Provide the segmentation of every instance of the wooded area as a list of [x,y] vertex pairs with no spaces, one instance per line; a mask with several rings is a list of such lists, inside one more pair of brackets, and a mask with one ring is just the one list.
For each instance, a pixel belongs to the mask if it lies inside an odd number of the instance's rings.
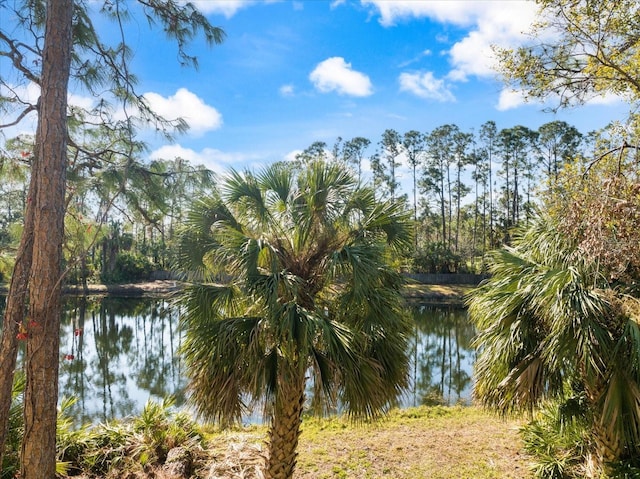
[[[293,477],[308,368],[313,368],[317,386],[331,405],[339,398],[358,417],[371,419],[386,411],[406,381],[408,324],[402,310],[400,270],[419,272],[490,272],[491,278],[469,298],[469,314],[477,329],[476,400],[503,413],[529,412],[528,442],[536,457],[538,477],[627,477],[640,471],[640,304],[637,284],[640,273],[640,181],[638,177],[638,116],[585,133],[563,122],[548,122],[535,130],[519,125],[500,129],[490,120],[480,125],[477,134],[447,123],[428,132],[384,130],[379,141],[359,137],[329,145],[314,142],[291,162],[276,163],[259,171],[231,172],[222,179],[177,157],[150,162],[136,133],[140,124],[151,125],[168,136],[187,127],[181,119],[169,121],[154,113],[136,90],[125,37],[107,46],[97,37],[90,16],[104,15],[120,27],[129,16],[128,2],[107,1],[90,13],[88,4],[64,0],[0,3],[0,11],[9,11],[17,20],[18,39],[0,30],[1,55],[10,60],[13,74],[40,87],[39,101],[23,99],[4,76],[0,80],[9,93],[1,103],[8,127],[37,111],[35,134],[6,139],[0,157],[0,252],[3,278],[10,278],[0,354],[0,464],[7,434],[18,341],[26,340],[23,424],[20,475],[25,479],[54,478],[56,471],[56,421],[61,286],[66,282],[131,280],[145,277],[152,269],[177,268],[191,284],[185,297],[186,356],[196,404],[206,416],[221,420],[236,419],[246,394],[269,401],[269,452],[264,473],[268,479]],[[640,8],[637,2],[539,0],[540,22],[532,25],[530,45],[498,52],[505,82],[533,98],[553,98],[560,109],[608,93],[627,99],[633,112],[640,98],[638,77]],[[190,2],[139,0],[140,13],[177,43],[179,62],[197,65],[184,48],[199,33],[212,45],[225,38]],[[102,100],[90,110],[68,105],[68,82],[75,81]],[[220,273],[230,280],[223,286],[212,283]]]

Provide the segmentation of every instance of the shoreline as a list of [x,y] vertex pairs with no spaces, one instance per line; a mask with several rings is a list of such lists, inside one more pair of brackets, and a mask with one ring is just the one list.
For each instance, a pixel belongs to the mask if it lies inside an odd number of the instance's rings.
[[[82,285],[65,286],[63,294],[68,295],[90,295],[128,298],[147,297],[162,297],[171,295],[181,290],[184,284],[179,281],[169,280],[155,280],[145,282],[118,284],[89,284],[85,290]],[[411,282],[405,286],[403,294],[410,304],[422,304],[458,307],[464,307],[464,298],[474,287],[474,285],[452,285],[430,284]],[[8,284],[4,283],[0,285],[0,294],[8,294]]]

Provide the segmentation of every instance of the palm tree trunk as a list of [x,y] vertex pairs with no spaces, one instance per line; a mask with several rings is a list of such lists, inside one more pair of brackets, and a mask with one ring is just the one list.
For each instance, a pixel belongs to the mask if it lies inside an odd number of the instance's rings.
[[622,458],[623,450],[619,437],[614,434],[609,433],[607,426],[597,419],[593,421],[593,438],[596,448],[594,457],[598,471],[603,473],[607,473],[610,464],[618,461]]
[[297,445],[301,432],[300,428],[304,402],[305,381],[304,374],[299,372],[297,367],[285,367],[286,371],[281,371],[279,375],[274,409],[269,434],[268,456],[265,471],[265,479],[289,479],[293,477],[297,456]]
[[[594,416],[591,424],[592,436],[595,446],[593,457],[598,473],[606,472],[609,464],[613,462],[619,461],[622,457],[624,450],[621,438],[603,421],[602,414],[602,407],[599,403],[605,389],[604,380],[600,380],[597,384],[591,384],[586,380],[582,379],[589,404]],[[583,374],[584,366],[580,369]]]

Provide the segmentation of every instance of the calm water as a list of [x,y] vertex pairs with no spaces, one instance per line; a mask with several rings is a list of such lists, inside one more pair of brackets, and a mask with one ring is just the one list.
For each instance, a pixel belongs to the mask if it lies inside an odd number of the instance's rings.
[[[182,340],[178,325],[177,309],[165,300],[152,299],[68,298],[62,325],[61,341],[60,396],[77,396],[77,402],[69,413],[81,423],[95,423],[139,413],[149,397],[159,401],[168,394],[174,396],[178,406],[184,404],[184,390],[186,383],[179,358],[175,353]],[[403,406],[426,404],[468,402],[471,394],[472,381],[471,376],[475,352],[470,345],[474,330],[467,320],[466,311],[461,309],[429,307],[415,307],[413,311],[415,319],[415,327],[410,354],[412,358],[410,389],[399,399]]]

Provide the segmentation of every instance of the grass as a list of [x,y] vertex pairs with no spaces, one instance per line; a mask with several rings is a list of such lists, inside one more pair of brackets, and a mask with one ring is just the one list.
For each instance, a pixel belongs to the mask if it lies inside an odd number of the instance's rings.
[[[518,432],[519,422],[504,420],[474,407],[422,407],[394,411],[384,420],[369,424],[353,424],[344,418],[318,419],[305,419],[299,447],[298,465],[294,477],[299,479],[521,479],[533,477],[529,469],[529,459],[524,453]],[[211,464],[208,478],[256,478],[261,456],[264,452],[265,428],[254,426],[246,429],[229,432],[214,432],[208,437],[211,447],[210,456],[215,459]]]

